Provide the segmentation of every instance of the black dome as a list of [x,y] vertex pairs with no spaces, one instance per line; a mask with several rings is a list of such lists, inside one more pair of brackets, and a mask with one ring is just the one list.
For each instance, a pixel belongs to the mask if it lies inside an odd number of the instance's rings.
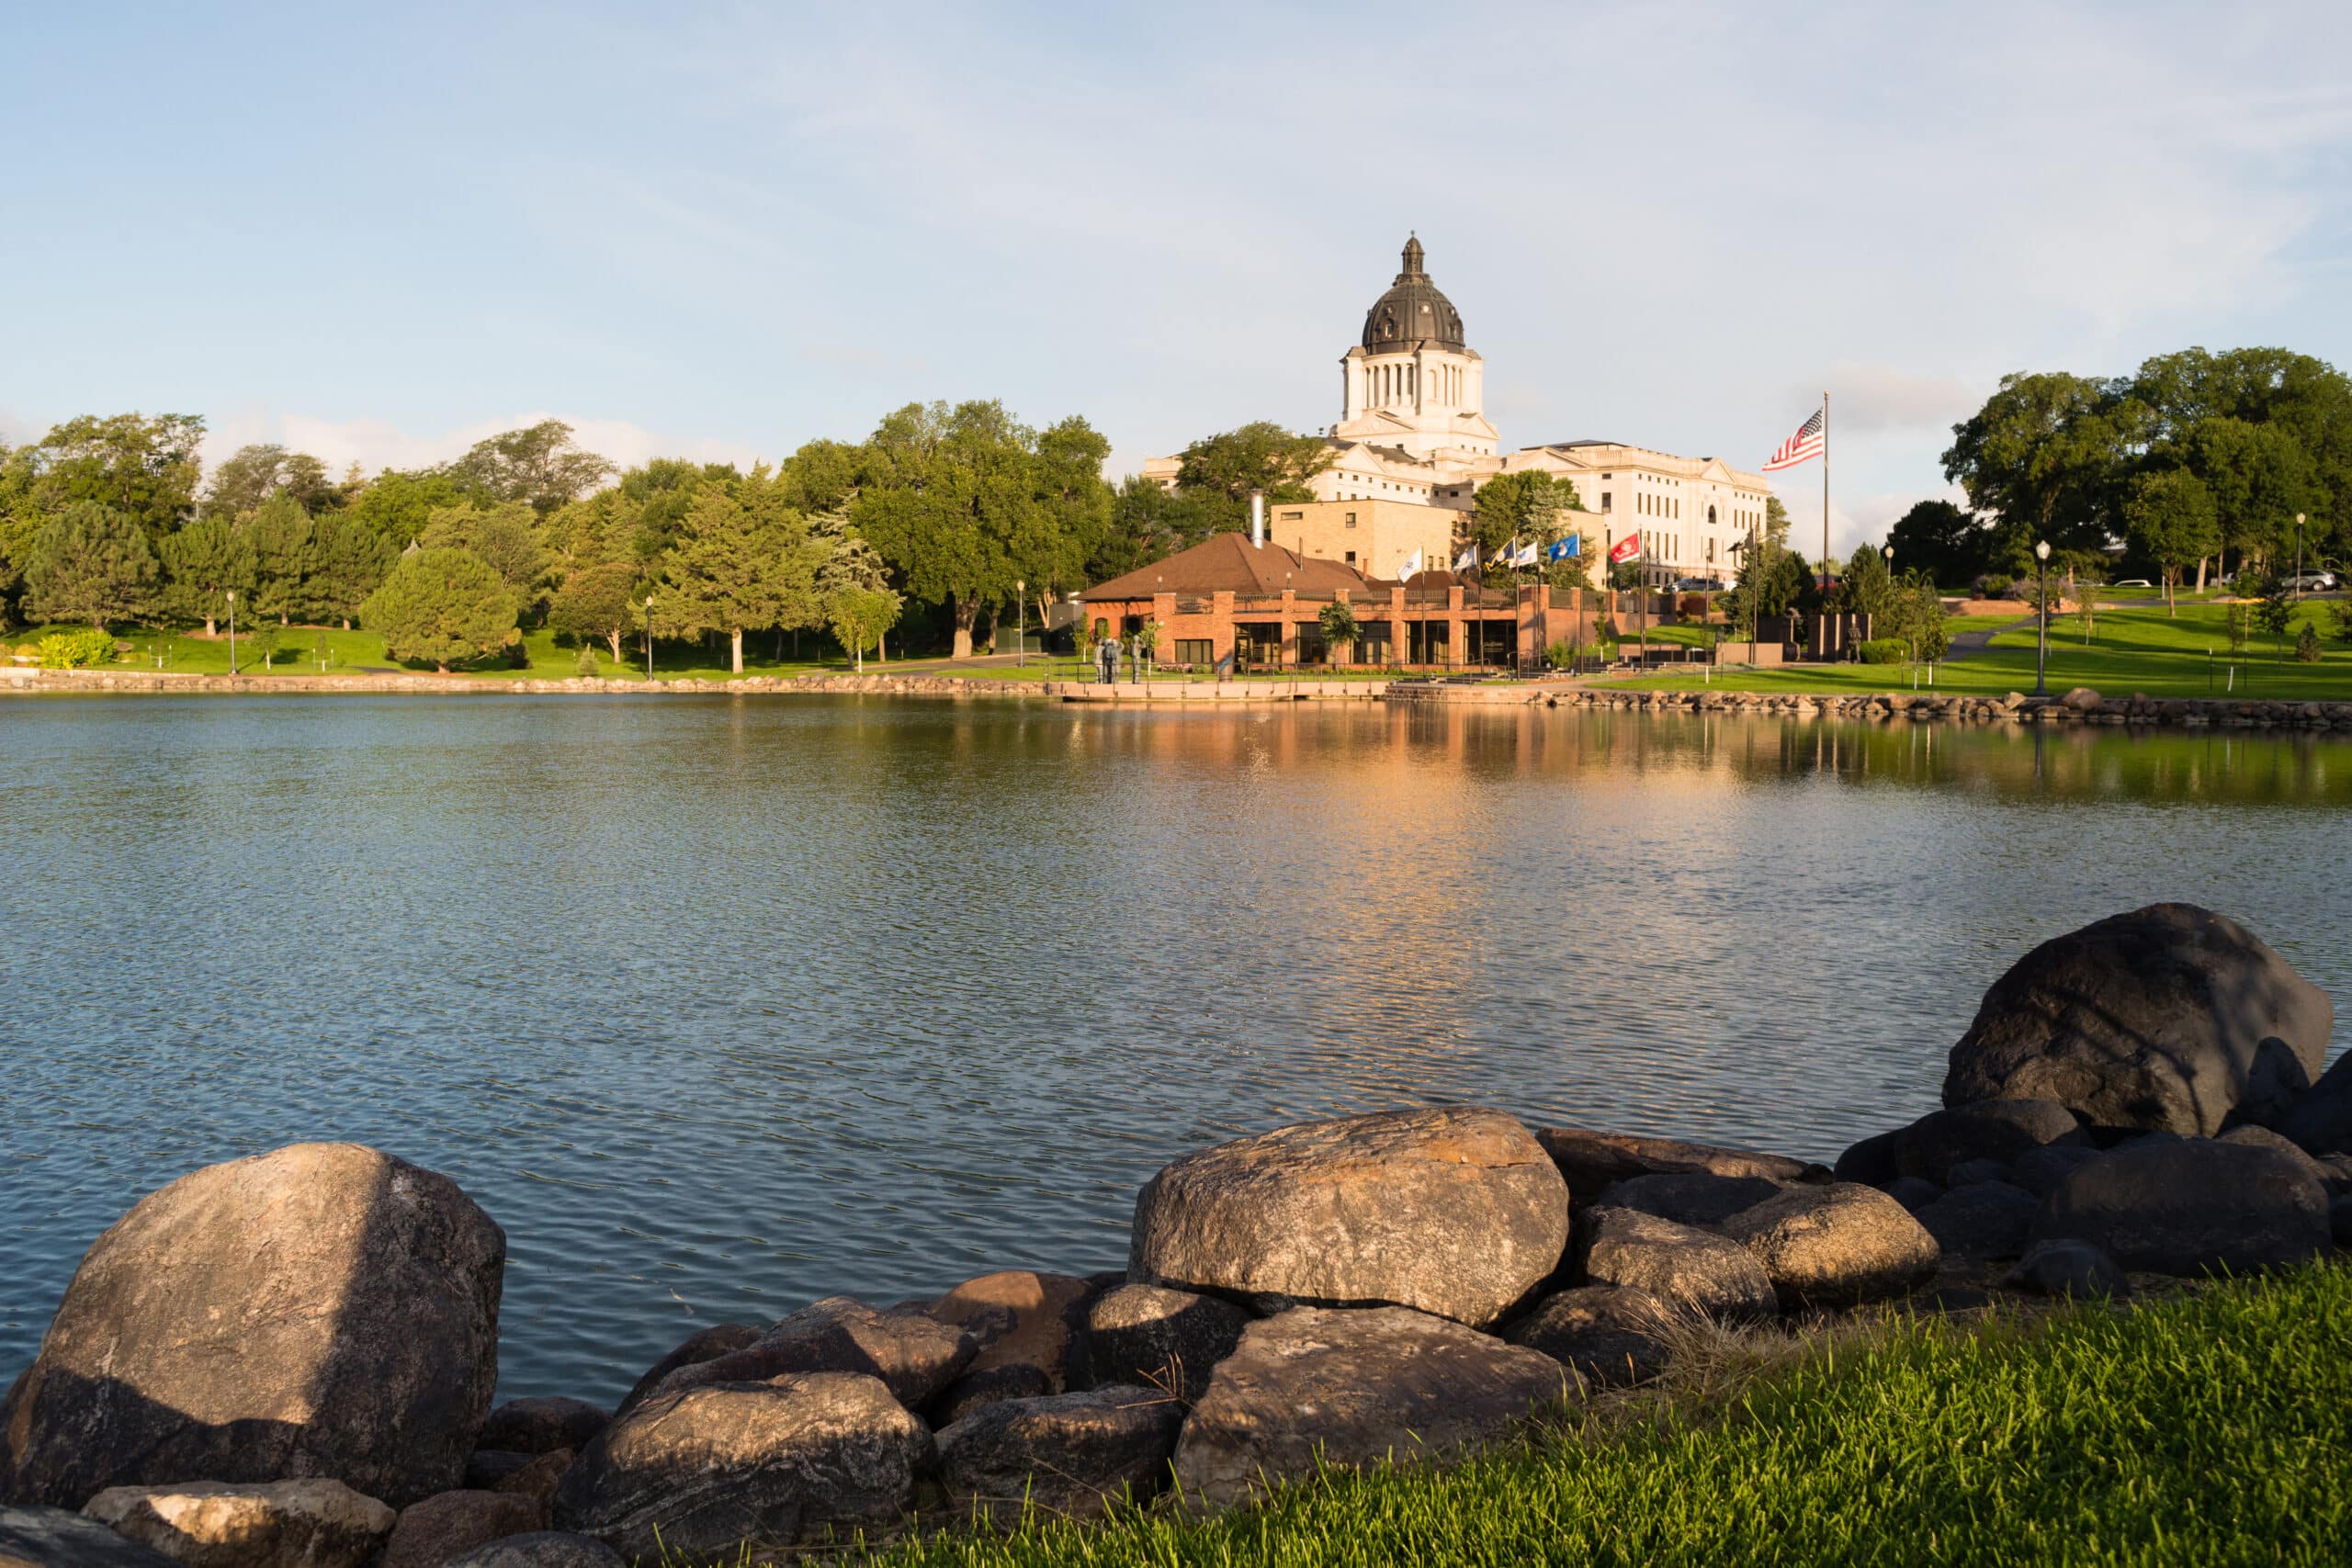
[[1461,319],[1449,299],[1438,289],[1423,269],[1423,250],[1417,238],[1409,238],[1403,253],[1403,268],[1390,288],[1368,310],[1362,338],[1363,348],[1373,353],[1403,351],[1423,344],[1456,350],[1464,348]]

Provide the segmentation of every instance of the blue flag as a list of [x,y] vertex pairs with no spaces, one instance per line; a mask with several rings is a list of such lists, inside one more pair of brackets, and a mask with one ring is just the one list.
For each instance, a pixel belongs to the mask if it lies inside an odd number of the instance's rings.
[[1555,562],[1581,557],[1581,536],[1572,534],[1552,544],[1547,550],[1547,558]]

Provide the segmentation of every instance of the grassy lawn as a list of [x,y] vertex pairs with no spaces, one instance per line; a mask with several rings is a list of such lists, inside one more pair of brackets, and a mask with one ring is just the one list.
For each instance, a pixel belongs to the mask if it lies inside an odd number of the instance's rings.
[[[2100,613],[2087,646],[2073,616],[2053,617],[2050,626],[2049,687],[2054,693],[2085,684],[2109,695],[2199,696],[2230,694],[2295,700],[2352,700],[2352,650],[2335,635],[2331,604],[2303,604],[2299,618],[2314,624],[2323,640],[2323,660],[2312,665],[2296,662],[2290,649],[2283,659],[2267,637],[2258,636],[2240,660],[2233,687],[2230,681],[2226,608],[2221,603],[2182,604],[2176,619],[2159,603]],[[1869,666],[1846,664],[1753,671],[1731,669],[1717,672],[1713,684],[1731,691],[1852,694],[1911,688],[1914,672],[1909,665]],[[1996,634],[1986,652],[1939,665],[1933,689],[1950,693],[1992,694],[2033,689],[2036,632],[2030,627]],[[1705,684],[1698,675],[1677,675],[1628,682],[1638,689],[1694,689]],[[2007,625],[2016,617],[1977,617],[1976,624]],[[1918,688],[1928,690],[1927,674],[1920,671]]]
[[[388,657],[380,635],[306,626],[278,628],[278,647],[267,671],[243,625],[236,648],[238,672],[245,675],[342,673],[404,668]],[[133,650],[111,668],[208,674],[229,673],[228,637],[207,638],[198,635],[135,630],[118,632],[116,641],[131,643]],[[523,647],[527,665],[486,665],[452,672],[480,679],[567,678],[577,674],[578,649],[559,645],[553,633],[543,629],[525,633]],[[667,641],[655,644],[656,678],[727,678],[726,646]],[[836,652],[831,660],[775,660],[773,634],[764,638],[747,638],[745,674],[783,675],[842,671],[848,667]],[[643,678],[641,646],[616,665],[601,645],[597,648],[597,672],[604,677]],[[0,642],[9,652],[54,630],[77,630],[72,626],[43,626],[0,635]],[[826,637],[805,634],[801,644],[810,654],[834,651]]]
[[1331,1474],[1284,1489],[1267,1507],[1191,1520],[1163,1505],[1089,1529],[1043,1522],[1003,1533],[958,1530],[880,1550],[861,1560],[904,1568],[1013,1568],[1017,1565],[1513,1563],[1877,1564],[2342,1562],[2352,1529],[2352,1269],[2330,1264],[2112,1311],[2098,1306],[1965,1329],[1930,1320],[1894,1319],[1874,1334],[1832,1341],[1787,1370],[1636,1401],[1454,1468]]

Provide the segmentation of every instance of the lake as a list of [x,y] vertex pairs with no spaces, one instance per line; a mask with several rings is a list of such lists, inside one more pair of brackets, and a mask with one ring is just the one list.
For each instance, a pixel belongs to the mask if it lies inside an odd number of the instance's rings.
[[2352,744],[2240,731],[2127,733],[1331,704],[1243,711],[1117,711],[983,699],[484,697],[40,698],[0,701],[0,871],[11,916],[0,956],[0,1385],[28,1362],[83,1249],[140,1195],[199,1165],[302,1139],[359,1139],[453,1176],[508,1232],[501,1392],[611,1398],[695,1325],[770,1319],[835,1291],[885,1303],[1001,1266],[1089,1270],[1120,1265],[1136,1188],[1180,1152],[1301,1118],[1437,1100],[1495,1103],[1529,1119],[1730,1141],[1815,1158],[1936,1105],[1945,1055],[1993,978],[2039,940],[2155,899],[2194,900],[2240,918],[2340,1001],[2337,1048],[2352,1026],[2352,943],[2345,940]]

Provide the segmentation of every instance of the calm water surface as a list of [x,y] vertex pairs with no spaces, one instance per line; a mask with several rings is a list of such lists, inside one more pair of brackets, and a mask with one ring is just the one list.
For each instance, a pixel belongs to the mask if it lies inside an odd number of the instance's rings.
[[1934,1104],[1944,1056],[1989,981],[2031,943],[2095,917],[2163,897],[2207,903],[2249,922],[2352,1015],[2344,807],[2352,803],[2352,745],[2232,733],[2139,738],[1768,720],[1357,707],[1138,715],[1022,704],[748,698],[20,699],[0,704],[0,868],[10,914],[0,976],[0,1383],[28,1360],[83,1249],[137,1197],[195,1166],[305,1138],[362,1139],[456,1177],[509,1233],[501,1392],[612,1397],[694,1325],[773,1317],[836,1290],[887,1302],[1003,1265],[1088,1269],[1121,1263],[1136,1187],[1175,1153],[1301,1117],[1431,1100],[1490,1101],[1530,1118],[1740,1142],[1815,1157]]

